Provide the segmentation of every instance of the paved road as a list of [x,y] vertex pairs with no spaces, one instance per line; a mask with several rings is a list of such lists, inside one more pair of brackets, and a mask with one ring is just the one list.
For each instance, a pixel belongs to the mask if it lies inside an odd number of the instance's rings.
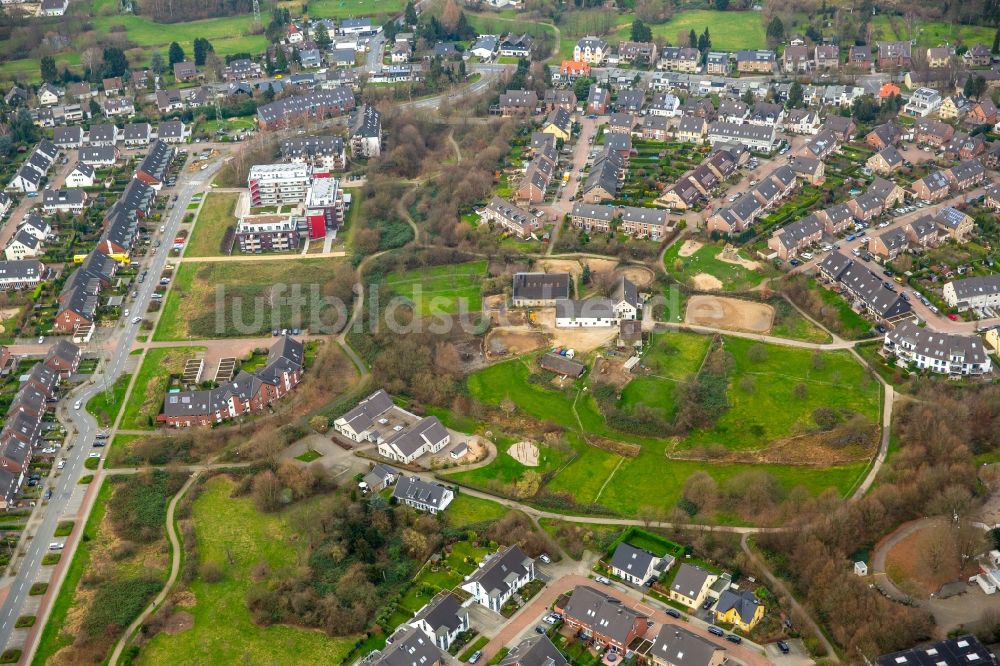
[[[78,400],[84,403],[104,390],[105,383],[112,384],[122,372],[139,327],[129,319],[122,324],[123,330],[105,354],[102,366],[91,382],[80,386],[64,398],[57,407],[57,415],[71,433],[71,439],[61,455],[67,462],[58,478],[50,478],[47,486],[52,488],[53,495],[48,505],[37,509],[41,516],[41,523],[27,543],[27,555],[16,567],[17,573],[10,585],[10,590],[0,609],[0,645],[8,645],[14,630],[14,622],[21,613],[31,584],[37,577],[40,561],[52,540],[57,523],[69,513],[76,515],[78,511],[69,509],[71,499],[81,476],[88,472],[84,466],[98,430],[96,422],[84,409],[74,410],[71,405]],[[177,194],[177,200],[166,221],[163,237],[172,238],[176,233],[192,195],[205,187],[224,162],[217,158],[207,170],[181,174],[177,188],[165,190],[164,195]],[[47,618],[62,581],[53,580],[43,598],[39,616],[23,650],[22,663],[29,663],[35,650],[37,637]],[[131,306],[132,316],[142,316],[146,311],[158,281],[149,280],[137,287],[137,296]],[[157,252],[143,260],[144,266],[155,276],[162,271],[168,258],[168,246],[162,246]],[[69,562],[76,550],[83,525],[79,520],[66,543],[62,561]],[[96,492],[90,492],[80,512],[83,516],[87,514]],[[96,471],[94,484],[99,482],[102,473]],[[67,567],[62,567],[58,573],[64,574]]]

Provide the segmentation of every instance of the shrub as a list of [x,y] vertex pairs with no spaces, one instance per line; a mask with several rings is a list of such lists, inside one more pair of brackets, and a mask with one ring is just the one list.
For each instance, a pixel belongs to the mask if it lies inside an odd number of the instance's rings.
[[162,587],[162,581],[140,578],[118,580],[109,580],[98,587],[84,619],[81,628],[85,635],[92,638],[102,635],[111,627],[123,628],[128,626],[139,614],[149,601]]
[[199,574],[202,579],[203,580],[208,583],[215,583],[221,581],[224,576],[224,572],[218,564],[214,562],[207,562],[201,566]]
[[26,628],[31,627],[35,624],[36,616],[32,615],[23,615],[17,618],[15,625],[16,628]]
[[29,596],[39,596],[45,593],[48,587],[48,583],[44,582],[35,582],[29,590]]

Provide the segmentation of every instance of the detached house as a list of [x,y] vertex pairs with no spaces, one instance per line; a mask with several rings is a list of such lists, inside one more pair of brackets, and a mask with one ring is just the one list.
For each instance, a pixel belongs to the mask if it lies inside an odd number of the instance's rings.
[[501,95],[499,104],[500,112],[503,117],[510,117],[516,115],[534,115],[538,107],[538,100],[537,95],[534,91],[516,90],[509,90]]
[[435,416],[429,416],[421,419],[409,427],[405,427],[380,439],[378,443],[378,454],[386,458],[406,464],[410,463],[426,453],[436,453],[442,450],[450,441],[450,433]]
[[499,613],[504,604],[522,587],[535,578],[534,560],[525,554],[519,546],[514,545],[501,548],[486,559],[475,572],[469,575],[461,586],[463,590],[471,594],[475,602]]
[[643,656],[645,661],[653,666],[722,666],[727,660],[725,650],[717,644],[690,631],[679,625],[670,623],[662,625],[655,638]]
[[623,580],[642,587],[670,569],[675,559],[669,555],[661,558],[649,552],[622,542],[617,546],[609,564],[613,575]]
[[444,510],[454,498],[453,491],[441,484],[429,482],[414,476],[404,476],[397,481],[392,497],[399,502],[420,511],[434,515]]
[[912,65],[911,44],[909,41],[878,41],[878,65],[879,69],[899,68],[908,68]]
[[589,36],[580,39],[574,47],[574,51],[573,60],[579,62],[595,65],[599,65],[609,56],[609,46],[604,40],[597,37]]
[[683,563],[677,573],[670,590],[670,599],[679,602],[690,608],[698,608],[704,601],[712,585],[719,577],[697,566]]
[[134,105],[131,99],[123,97],[118,97],[114,98],[108,98],[104,100],[103,107],[103,112],[105,116],[109,118],[120,117],[129,117],[135,114],[135,110]]
[[407,623],[423,632],[441,651],[447,651],[460,633],[469,630],[470,626],[468,609],[464,608],[458,598],[448,591],[443,591],[436,595],[431,601],[418,611],[412,620]]
[[750,632],[764,616],[765,612],[764,606],[751,591],[737,591],[729,589],[722,592],[714,609],[716,621],[720,623],[731,624],[745,632]]

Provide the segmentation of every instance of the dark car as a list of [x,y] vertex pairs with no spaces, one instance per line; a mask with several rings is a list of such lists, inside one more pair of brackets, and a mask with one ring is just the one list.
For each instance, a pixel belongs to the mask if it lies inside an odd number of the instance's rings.
[[702,605],[702,609],[706,610],[710,609],[713,604],[713,600],[710,598],[705,601]]
[[789,646],[783,641],[779,640],[776,644],[779,650],[784,654],[789,654],[790,650]]
[[716,626],[709,626],[707,629],[709,633],[721,637],[725,635],[725,632],[720,628]]
[[545,628],[539,625],[535,627],[535,632],[539,634],[545,634],[546,632]]
[[877,325],[876,328],[877,331],[884,334],[886,332],[886,328],[882,325]]
[[106,446],[106,441],[104,440],[97,440],[93,443],[93,447],[102,447]]
[[792,258],[789,263],[793,266],[797,266],[801,263],[798,259]]
[[678,619],[681,617],[681,613],[678,611],[674,609],[667,609],[666,611],[667,615]]
[[28,483],[26,484],[30,487],[33,487],[38,485],[39,481],[34,479],[29,479]]
[[736,644],[742,644],[742,638],[734,634],[730,634],[725,637],[726,640]]
[[52,491],[51,489],[47,489],[44,494],[44,499],[47,500],[51,499],[52,495]]
[[887,270],[883,270],[883,274],[887,277],[891,277],[893,276],[893,272],[891,270],[885,269]]

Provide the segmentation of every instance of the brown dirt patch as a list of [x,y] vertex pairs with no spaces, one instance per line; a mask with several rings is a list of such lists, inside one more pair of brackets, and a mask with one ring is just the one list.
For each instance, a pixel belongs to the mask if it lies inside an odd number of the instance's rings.
[[192,628],[194,624],[194,620],[193,615],[184,611],[179,611],[171,615],[166,621],[163,628],[164,632],[171,635],[177,634]]
[[653,281],[653,272],[645,267],[633,266],[620,269],[618,273],[640,288],[648,287]]
[[694,240],[685,240],[678,252],[678,257],[688,257],[693,255],[703,246],[702,242]]
[[692,276],[692,281],[695,288],[701,290],[719,290],[723,288],[723,285],[717,277],[706,273],[700,273]]
[[197,599],[193,592],[186,590],[180,591],[172,595],[172,603],[176,606],[188,608],[193,607],[197,604]]
[[555,328],[555,308],[544,308],[537,311],[536,321],[543,331],[549,334],[549,344],[553,346],[559,346],[571,348],[579,352],[585,352],[594,350],[617,338],[618,327],[596,328]]
[[546,259],[539,262],[541,269],[548,273],[568,273],[576,277],[580,275],[582,271],[582,266],[579,261],[575,260]]
[[773,325],[774,309],[770,305],[731,298],[702,295],[696,295],[689,299],[686,311],[685,322],[690,324],[761,333],[766,333]]
[[634,377],[624,371],[623,366],[628,357],[627,355],[619,355],[612,357],[599,357],[595,362],[592,378],[600,382],[612,385],[621,389]]
[[538,448],[533,442],[527,441],[521,441],[510,446],[506,453],[525,466],[534,467],[539,464],[539,452]]
[[483,310],[486,311],[503,309],[507,298],[505,294],[498,294],[494,295],[483,297]]
[[498,357],[523,354],[545,346],[547,342],[547,337],[543,332],[527,329],[492,329],[488,335],[485,343],[488,357]]
[[954,539],[954,528],[942,521],[919,530],[905,537],[892,547],[886,558],[886,572],[895,583],[903,590],[925,597],[937,592],[944,583],[965,579],[977,571],[976,563],[971,562],[963,569],[959,552]]
[[750,270],[756,270],[760,268],[760,264],[756,261],[746,259],[740,256],[735,248],[727,243],[722,252],[718,254],[716,258],[723,262],[741,266]]
[[464,464],[473,464],[483,460],[489,455],[489,449],[486,442],[480,438],[473,436],[467,442],[468,452],[461,461]]

